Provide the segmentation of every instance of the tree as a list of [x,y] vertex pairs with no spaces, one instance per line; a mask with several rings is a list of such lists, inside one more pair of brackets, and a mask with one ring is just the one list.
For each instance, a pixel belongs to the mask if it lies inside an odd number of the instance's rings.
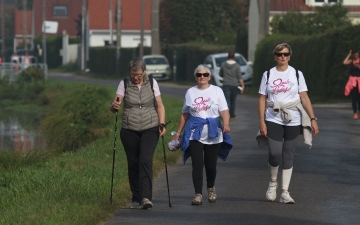
[[228,39],[229,35],[233,37],[233,41],[235,41],[237,31],[240,24],[247,15],[247,5],[238,0],[204,0],[200,1],[186,0],[167,0],[162,2],[160,8],[160,24],[161,37],[171,43],[183,43],[191,41],[203,41],[211,43],[218,43],[224,39]]
[[321,7],[316,7],[316,11],[311,14],[302,14],[301,12],[292,10],[285,14],[281,16],[274,16],[273,20],[269,23],[272,28],[272,33],[278,33],[296,35],[311,35],[324,32],[329,29],[336,27],[342,27],[352,25],[349,19],[346,15],[348,10],[342,6],[342,3],[338,3],[336,4],[325,4]]

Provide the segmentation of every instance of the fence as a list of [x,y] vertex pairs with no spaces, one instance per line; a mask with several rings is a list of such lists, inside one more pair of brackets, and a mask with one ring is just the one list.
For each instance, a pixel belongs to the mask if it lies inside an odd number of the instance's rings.
[[27,68],[29,67],[38,68],[42,69],[44,72],[44,78],[47,79],[48,72],[46,64],[34,63],[24,64],[26,63],[0,63],[0,78],[4,78],[5,75],[9,75],[10,82],[11,81],[16,81],[18,77],[19,74]]

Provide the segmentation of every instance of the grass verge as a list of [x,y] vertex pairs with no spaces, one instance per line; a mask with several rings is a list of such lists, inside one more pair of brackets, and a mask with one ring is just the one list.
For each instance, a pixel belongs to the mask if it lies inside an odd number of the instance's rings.
[[[0,224],[38,224],[77,224],[100,224],[110,219],[113,214],[120,208],[126,205],[131,193],[128,185],[127,168],[125,153],[119,139],[120,122],[118,122],[113,199],[113,205],[109,204],[114,136],[115,115],[108,111],[114,118],[111,135],[97,140],[74,152],[67,152],[54,155],[34,154],[25,156],[12,153],[4,153],[0,156],[1,164],[6,166],[0,167],[0,209],[1,213]],[[167,128],[168,132],[164,140],[166,144],[171,140],[170,131],[176,129],[178,118],[183,101],[164,96],[163,100],[167,111],[167,119],[172,121]],[[160,139],[154,155],[153,165],[154,180],[164,168],[162,144]],[[181,152],[170,152],[166,150],[168,166],[174,163],[181,157]],[[76,88],[74,84],[66,84],[62,91],[66,91],[67,87]],[[113,95],[115,91],[114,87],[106,87]]]

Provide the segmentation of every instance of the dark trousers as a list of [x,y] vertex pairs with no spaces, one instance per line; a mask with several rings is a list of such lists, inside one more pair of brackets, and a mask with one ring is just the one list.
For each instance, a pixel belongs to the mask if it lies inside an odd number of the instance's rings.
[[189,145],[189,149],[191,157],[192,163],[192,172],[193,184],[195,189],[195,193],[199,193],[202,194],[203,178],[203,169],[205,164],[206,175],[207,181],[207,187],[210,188],[214,187],[216,175],[217,158],[220,148],[220,143],[218,144],[207,145],[195,140],[191,140]]
[[227,102],[230,114],[230,117],[233,118],[235,117],[236,99],[237,96],[239,92],[239,90],[237,86],[225,85],[223,87],[223,91]]
[[143,131],[134,131],[122,128],[120,132],[120,137],[125,150],[127,159],[128,167],[128,176],[130,187],[132,194],[132,202],[140,202],[143,198],[147,198],[152,201],[152,166],[153,156],[159,137],[159,132],[158,127],[154,127]]
[[297,138],[300,134],[302,126],[301,125],[297,126],[286,126],[271,122],[266,121],[269,149],[269,157],[268,161],[271,166],[274,167],[280,166],[279,165],[282,160],[282,169],[289,169],[293,167],[293,162],[296,146],[297,148]]
[[355,114],[359,110],[360,113],[360,93],[358,92],[358,88],[357,86],[353,88],[350,93],[352,100],[352,105],[353,111]]

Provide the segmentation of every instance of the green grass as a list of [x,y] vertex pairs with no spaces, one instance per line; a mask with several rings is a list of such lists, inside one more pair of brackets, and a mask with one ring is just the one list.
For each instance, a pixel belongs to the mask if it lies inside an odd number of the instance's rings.
[[[119,140],[120,118],[121,114],[119,112],[117,137],[113,199],[113,205],[109,204],[114,136],[115,115],[108,111],[109,115],[113,118],[113,123],[108,127],[111,131],[109,136],[97,140],[74,152],[56,153],[43,153],[34,151],[33,153],[26,155],[4,152],[0,156],[0,209],[1,213],[0,224],[37,224],[70,224],[79,225],[100,224],[110,219],[113,214],[120,208],[126,205],[131,195],[128,183],[126,157],[122,146]],[[167,111],[167,121],[172,121],[167,128],[168,132],[164,140],[166,145],[171,139],[170,132],[176,129],[183,100],[170,98],[165,96],[163,101]],[[154,180],[164,168],[162,143],[160,138],[155,152],[153,162]],[[166,149],[168,166],[174,163],[181,157],[181,151],[171,152]],[[79,88],[80,84],[61,82],[61,89],[64,93],[69,90]],[[117,87],[104,87],[113,95]],[[57,99],[57,94],[53,93],[53,98]],[[48,85],[58,85],[53,82]]]

